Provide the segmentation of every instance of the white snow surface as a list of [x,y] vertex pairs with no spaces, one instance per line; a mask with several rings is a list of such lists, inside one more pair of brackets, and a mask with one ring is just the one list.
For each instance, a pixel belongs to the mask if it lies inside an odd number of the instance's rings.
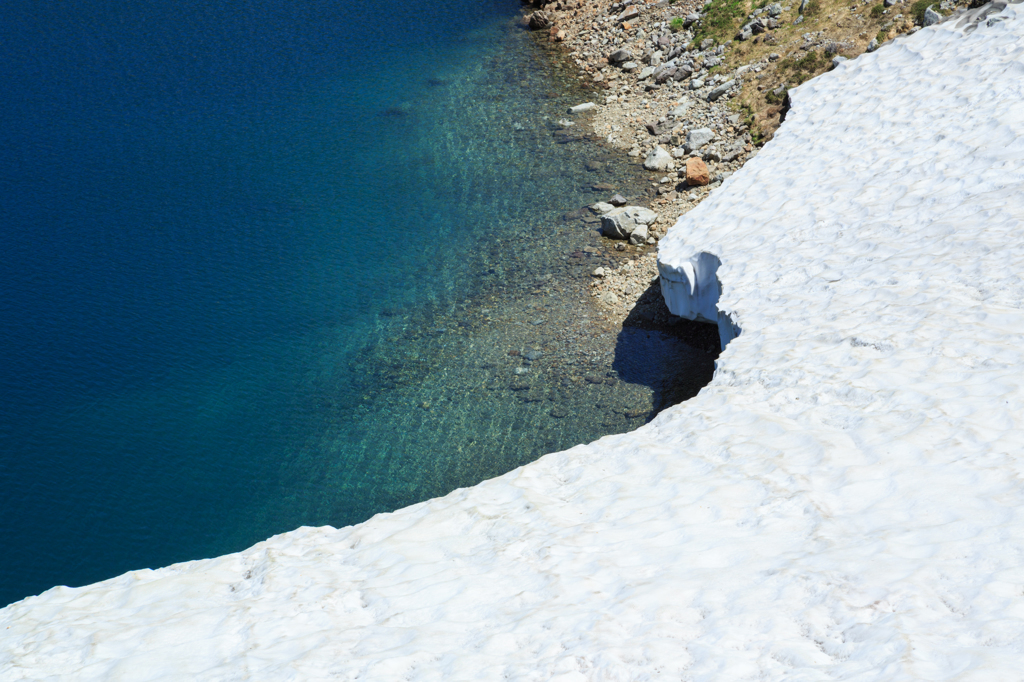
[[661,247],[662,273],[683,273],[683,264],[703,251],[720,258],[721,308],[743,329],[721,356],[715,378],[699,395],[633,432],[550,455],[501,477],[349,528],[300,528],[229,556],[134,572],[80,589],[58,587],[0,610],[0,680],[150,680],[1018,680],[1024,676],[1024,239],[1024,16],[1013,4],[968,35],[950,21],[844,63],[793,92],[793,108],[773,142],[672,229]]

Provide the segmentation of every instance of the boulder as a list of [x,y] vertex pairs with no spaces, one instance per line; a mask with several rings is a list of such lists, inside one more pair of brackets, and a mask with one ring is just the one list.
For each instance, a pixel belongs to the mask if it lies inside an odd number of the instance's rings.
[[643,166],[646,169],[652,171],[665,171],[673,166],[673,160],[670,154],[661,147],[657,145],[645,159]]
[[665,123],[654,122],[645,124],[647,131],[654,136],[659,136],[671,130],[672,124],[667,122]]
[[610,211],[601,216],[602,233],[611,238],[626,239],[636,230],[639,225],[651,225],[658,219],[658,215],[652,210],[637,206],[624,206]]
[[686,140],[685,147],[688,153],[697,149],[711,142],[715,137],[715,133],[711,130],[707,128],[699,128],[690,131],[687,135]]
[[617,22],[622,22],[637,18],[641,13],[636,5],[628,5],[617,18]]
[[591,206],[591,210],[599,214],[604,214],[614,210],[615,206],[609,202],[598,202]]
[[639,77],[638,75],[639,80],[644,80],[648,78],[654,74],[657,69],[657,66],[648,66],[641,70]]
[[724,95],[736,84],[736,80],[730,80],[715,88],[708,94],[708,101],[713,102],[720,98]]
[[527,19],[530,30],[543,30],[551,27],[552,23],[550,18],[543,10],[539,10],[529,15]]
[[607,57],[609,64],[619,64],[630,61],[632,60],[633,56],[629,50],[624,49],[620,49],[613,52]]
[[688,28],[698,21],[699,21],[700,17],[697,13],[692,13],[687,15],[684,19],[684,28]]
[[941,14],[932,9],[932,6],[929,6],[924,13],[923,25],[927,27],[939,23],[943,18]]
[[709,171],[703,160],[694,157],[687,159],[685,164],[687,184],[691,186],[706,186],[710,183]]
[[615,207],[623,206],[626,205],[627,201],[621,194],[616,194],[609,199],[608,203]]
[[645,243],[649,237],[649,233],[648,226],[643,224],[638,224],[629,236],[629,240],[631,244],[637,245]]
[[676,69],[672,77],[673,80],[677,81],[681,81],[691,76],[693,70],[689,66],[684,64],[676,68]]
[[781,3],[773,3],[768,6],[768,12],[769,16],[775,18],[779,17],[782,13],[783,9]]

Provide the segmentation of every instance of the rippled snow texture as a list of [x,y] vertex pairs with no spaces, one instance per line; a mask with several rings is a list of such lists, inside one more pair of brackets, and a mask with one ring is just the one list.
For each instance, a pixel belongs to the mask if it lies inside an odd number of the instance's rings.
[[80,589],[58,588],[0,610],[0,676],[4,679],[144,680],[185,679],[502,680],[863,680],[1018,680],[1024,667],[1024,486],[1022,475],[1024,348],[1024,172],[1024,23],[1017,5],[967,36],[950,21],[861,56],[793,92],[794,108],[773,143],[675,227],[662,246],[662,267],[670,270],[701,251],[721,258],[722,307],[743,330],[722,355],[716,379],[697,398],[663,413],[645,428],[550,456],[494,480],[342,530],[301,528],[230,556],[138,572]]

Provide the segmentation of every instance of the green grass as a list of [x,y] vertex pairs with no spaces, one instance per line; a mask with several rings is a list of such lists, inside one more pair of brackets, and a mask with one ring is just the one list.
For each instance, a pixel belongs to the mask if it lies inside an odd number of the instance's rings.
[[748,5],[746,0],[714,0],[706,9],[705,15],[694,38],[694,43],[699,45],[701,41],[710,37],[720,44],[732,39],[748,13]]
[[828,58],[820,55],[817,52],[811,51],[799,60],[788,58],[780,61],[778,67],[780,71],[790,71],[792,74],[789,79],[799,85],[814,76],[816,72],[825,68],[829,62]]
[[813,17],[819,14],[821,10],[821,4],[819,0],[810,0],[804,9],[804,15],[808,17]]
[[685,21],[683,17],[676,17],[671,20],[670,24],[670,28],[672,32],[677,32],[683,30]]
[[786,95],[785,89],[781,94],[776,94],[774,90],[768,92],[765,98],[768,104],[781,104],[784,102]]
[[877,4],[871,8],[870,12],[870,16],[876,19],[882,17],[885,9],[883,4]]

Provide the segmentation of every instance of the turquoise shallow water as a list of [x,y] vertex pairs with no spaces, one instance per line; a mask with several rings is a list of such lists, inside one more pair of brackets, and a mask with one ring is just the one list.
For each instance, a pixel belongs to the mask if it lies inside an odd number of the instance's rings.
[[[0,10],[1,82],[10,100],[0,112],[0,282],[0,547],[0,605],[60,584],[81,585],[134,569],[223,554],[300,525],[345,525],[500,474],[550,451],[639,426],[657,409],[691,393],[709,377],[711,357],[700,329],[672,335],[641,327],[623,332],[593,326],[584,291],[589,270],[614,258],[584,222],[562,213],[597,199],[588,186],[601,179],[640,193],[627,166],[594,143],[553,136],[565,107],[579,97],[532,38],[515,26],[517,2],[302,4],[262,0],[215,8],[199,3],[12,3]],[[685,384],[664,385],[661,377],[692,366]],[[582,169],[594,157],[607,163],[598,176]]]

